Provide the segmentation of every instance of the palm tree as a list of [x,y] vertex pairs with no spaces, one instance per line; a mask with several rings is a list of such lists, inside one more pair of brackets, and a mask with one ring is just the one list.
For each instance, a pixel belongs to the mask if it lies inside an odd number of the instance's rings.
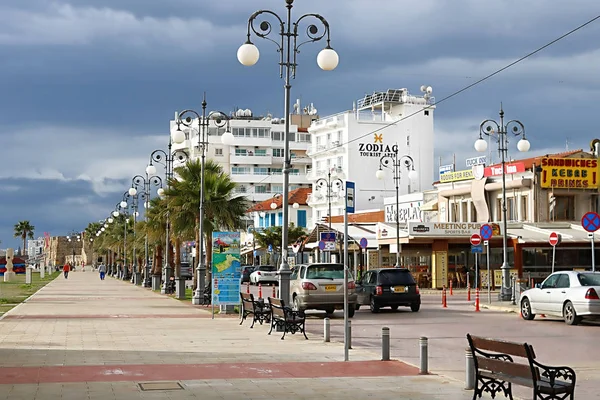
[[[256,236],[255,239],[261,247],[266,248],[271,245],[275,254],[281,253],[282,231],[282,226],[274,226],[263,229],[265,230],[255,232]],[[291,222],[288,229],[288,237],[289,243],[294,243],[307,234],[304,229],[296,226]]]
[[[244,214],[248,207],[248,203],[245,197],[233,197],[236,185],[224,171],[221,166],[212,160],[207,160],[205,164],[204,184],[205,190],[204,217],[203,226],[205,236],[206,262],[210,267],[212,260],[212,249],[211,245],[213,232],[220,229],[233,229],[241,227]],[[197,244],[199,243],[200,203],[200,194],[202,168],[199,160],[189,161],[183,166],[176,168],[175,172],[179,179],[171,179],[170,184],[170,189],[166,191],[169,203],[175,234],[184,237],[193,233]],[[196,260],[200,260],[199,246],[196,246]],[[207,268],[207,278],[210,279],[210,268]]]
[[34,239],[34,235],[35,227],[27,220],[23,220],[25,221],[21,221],[14,225],[14,237],[16,238],[20,237],[23,242],[24,255],[26,255],[27,248],[26,245],[26,238]]

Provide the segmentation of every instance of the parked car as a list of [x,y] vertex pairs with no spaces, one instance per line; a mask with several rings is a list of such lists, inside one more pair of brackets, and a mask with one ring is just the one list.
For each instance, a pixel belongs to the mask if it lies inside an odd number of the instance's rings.
[[278,282],[277,267],[270,265],[260,265],[256,267],[250,275],[250,284],[268,283],[272,283],[273,284]]
[[[294,267],[291,277],[290,290],[294,309],[303,311],[309,309],[323,310],[328,314],[333,314],[335,310],[344,308],[344,265],[335,263],[314,263],[316,264],[300,265]],[[356,305],[355,281],[351,274],[349,274],[348,285],[348,317],[354,317]]]
[[250,281],[250,276],[252,272],[253,272],[255,267],[253,266],[242,266],[241,269],[241,283],[251,282]]
[[371,312],[376,313],[383,307],[389,307],[393,310],[397,310],[399,306],[403,306],[410,307],[413,312],[418,312],[421,304],[421,299],[418,287],[412,275],[408,269],[402,268],[385,268],[367,271],[358,283],[356,288],[358,298],[356,308],[359,309],[361,305],[369,305]]
[[181,277],[187,280],[189,280],[193,279],[193,268],[189,262],[181,262]]
[[520,298],[521,317],[526,320],[533,320],[536,314],[542,314],[563,318],[568,325],[577,325],[584,318],[596,318],[600,316],[600,273],[571,271],[561,271],[552,274],[534,288],[524,291]]

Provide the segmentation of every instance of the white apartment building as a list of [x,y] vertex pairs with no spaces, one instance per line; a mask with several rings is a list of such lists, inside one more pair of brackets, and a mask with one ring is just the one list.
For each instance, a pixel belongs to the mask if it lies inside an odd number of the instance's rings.
[[[328,170],[332,172],[332,181],[337,178],[356,182],[355,203],[357,210],[384,208],[384,198],[395,194],[395,184],[393,178],[393,170],[385,169],[385,177],[381,181],[376,179],[376,172],[380,167],[381,156],[398,154],[398,158],[408,154],[414,161],[414,168],[418,175],[417,180],[411,182],[408,178],[408,170],[402,167],[400,185],[400,195],[426,190],[432,187],[434,161],[433,128],[433,113],[435,109],[435,99],[431,96],[432,88],[421,86],[422,95],[411,95],[407,89],[392,89],[367,95],[356,103],[352,110],[321,118],[313,122],[308,130],[312,136],[312,142],[308,153],[312,160],[312,164],[309,178],[313,184],[313,191],[308,201],[313,209],[313,221],[320,221],[328,215],[327,185],[317,185],[317,181],[321,178],[327,179]],[[332,215],[342,215],[344,208],[343,195],[336,192],[331,196]]]
[[42,237],[40,237],[36,239],[28,239],[27,242],[27,255],[31,258],[33,258],[42,254],[44,250],[45,243],[45,239]]
[[[212,120],[209,130],[207,158],[218,162],[238,185],[237,192],[253,202],[263,201],[283,192],[284,133],[285,125],[283,119],[274,118],[269,114],[265,116],[254,116],[250,109],[240,110],[231,113],[229,125],[236,142],[232,145],[222,144],[221,136],[225,131],[225,127],[217,129]],[[307,175],[311,162],[306,153],[310,145],[310,134],[293,122],[306,120],[307,115],[292,114],[290,122],[290,151],[292,159],[292,169],[289,176],[289,191],[302,187],[310,187]],[[187,139],[181,145],[174,144],[173,149],[185,149],[193,160],[201,155],[198,149],[198,130],[185,134]],[[299,102],[294,108],[299,111]],[[175,125],[173,120],[171,126]]]

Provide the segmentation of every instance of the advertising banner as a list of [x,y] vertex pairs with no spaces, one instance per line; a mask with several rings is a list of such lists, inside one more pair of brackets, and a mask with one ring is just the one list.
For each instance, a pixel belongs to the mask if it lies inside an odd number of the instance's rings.
[[472,169],[468,169],[468,170],[457,171],[453,172],[448,172],[441,175],[440,176],[440,183],[454,182],[455,181],[470,180],[474,179],[474,177]]
[[218,305],[238,305],[240,301],[241,262],[240,264],[240,232],[213,232],[212,239],[212,281],[213,304]]
[[574,159],[545,157],[541,161],[541,188],[548,188],[588,189],[597,189],[599,186],[598,171],[598,163],[597,159],[586,159],[578,158]]

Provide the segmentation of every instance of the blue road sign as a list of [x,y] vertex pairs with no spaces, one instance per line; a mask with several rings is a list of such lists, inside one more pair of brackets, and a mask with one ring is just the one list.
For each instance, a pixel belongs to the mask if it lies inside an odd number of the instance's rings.
[[368,244],[368,240],[366,238],[362,238],[359,243],[359,244],[362,249],[365,249],[366,248]]
[[325,242],[323,241],[319,241],[319,248],[320,250],[324,250],[325,248]]
[[336,233],[334,232],[320,232],[320,240],[324,242],[335,242],[336,240]]
[[471,248],[471,253],[483,253],[483,246],[479,245],[472,245]]
[[354,213],[355,211],[355,182],[347,181],[346,182],[346,209],[347,213]]
[[268,251],[269,253],[273,252],[273,248],[272,244],[269,244],[268,247]]
[[493,230],[490,224],[483,224],[480,229],[480,235],[483,240],[488,240],[492,238],[493,234]]
[[593,232],[597,231],[600,227],[600,216],[598,213],[594,212],[587,212],[582,218],[581,223],[582,227],[588,232]]

